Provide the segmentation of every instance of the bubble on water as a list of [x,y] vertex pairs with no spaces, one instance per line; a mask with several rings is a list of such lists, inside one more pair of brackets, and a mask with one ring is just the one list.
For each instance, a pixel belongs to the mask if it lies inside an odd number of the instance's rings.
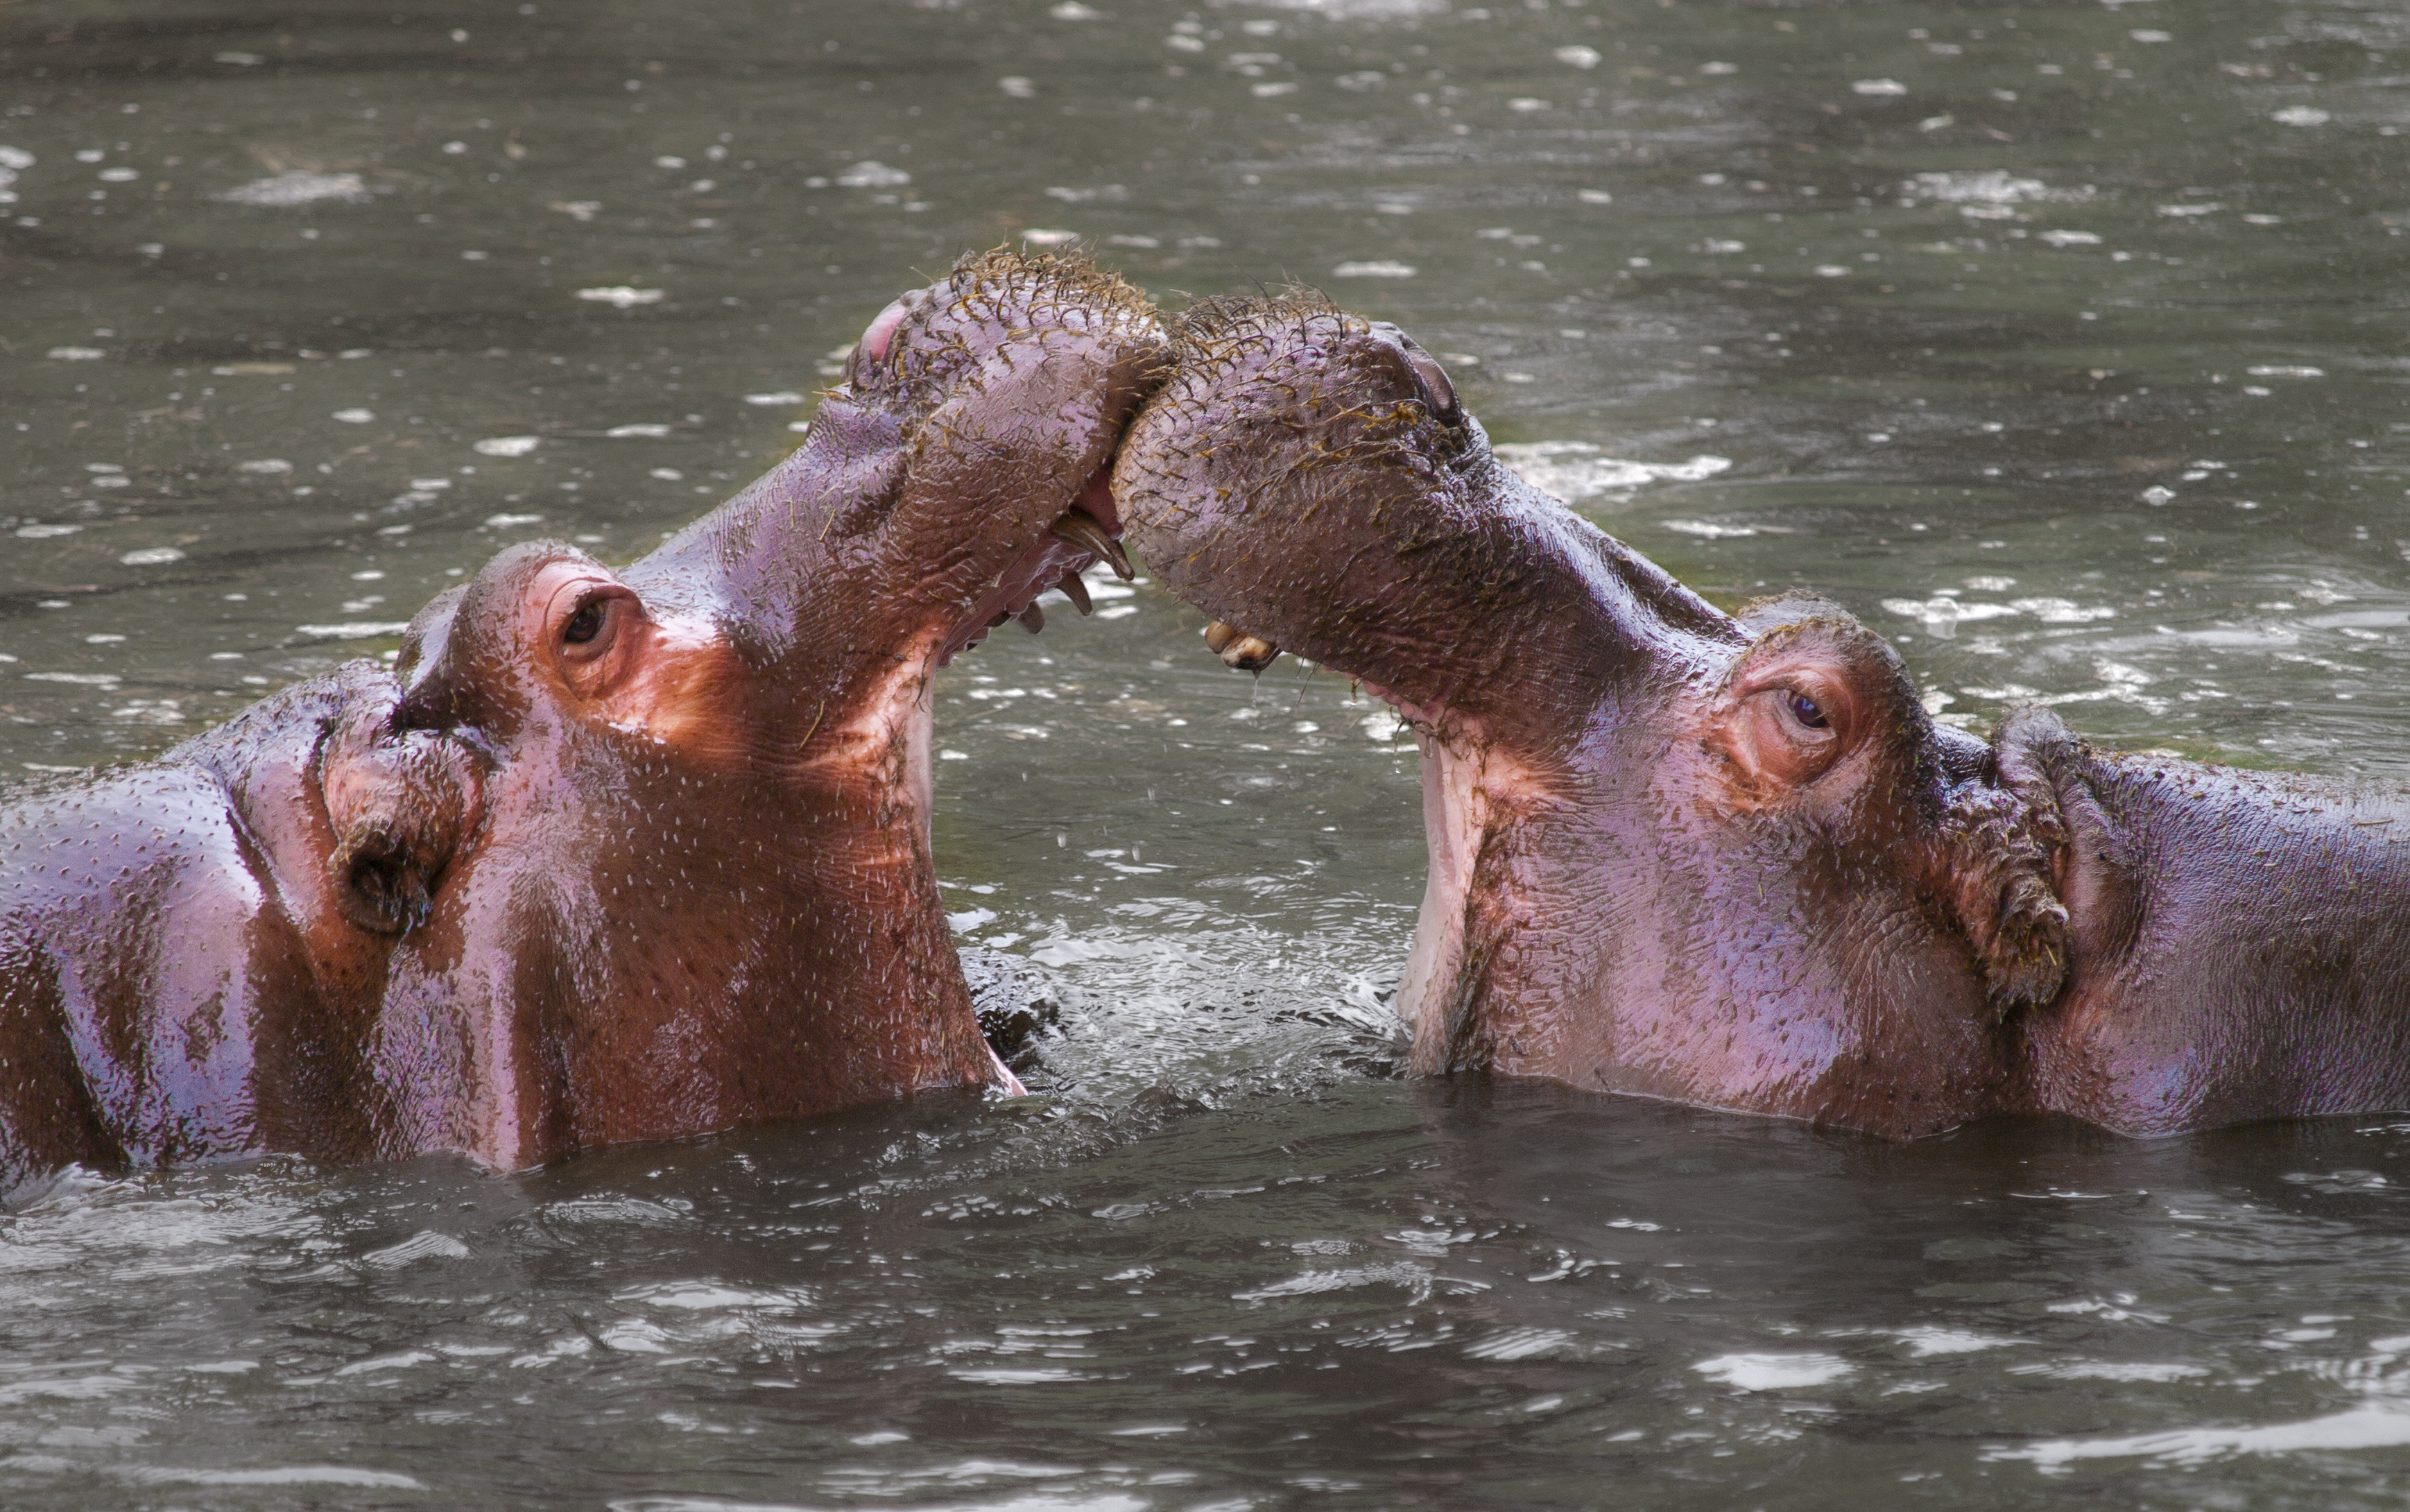
[[76,345],[65,345],[49,349],[46,354],[47,359],[63,361],[85,361],[102,359],[107,354],[103,349]]
[[14,533],[21,539],[36,540],[55,538],[80,532],[84,527],[77,524],[48,524],[33,523],[20,527]]
[[2312,107],[2297,106],[2273,112],[2271,118],[2280,124],[2299,127],[2310,127],[2327,124],[2331,118],[2330,111]]
[[553,201],[548,203],[547,208],[552,211],[567,214],[580,223],[590,223],[603,207],[603,202],[588,200]]
[[2096,233],[2064,229],[2052,229],[2040,233],[2039,240],[2055,248],[2096,245],[2100,244],[2103,239]]
[[778,390],[742,396],[746,404],[767,407],[782,407],[805,403],[806,396],[798,392],[790,390]]
[[1017,99],[1034,98],[1037,92],[1033,80],[1024,76],[1007,76],[997,80],[999,89],[1009,96]]
[[110,674],[82,674],[53,672],[25,673],[25,679],[29,680],[107,689],[114,688],[123,681],[122,676]]
[[129,167],[115,167],[104,170],[96,176],[101,182],[128,182],[136,181],[141,176],[139,170]]
[[673,429],[670,425],[662,423],[630,423],[610,428],[603,433],[607,439],[661,439],[671,435]]
[[1040,248],[1050,248],[1064,245],[1078,240],[1078,233],[1068,230],[1050,228],[1032,228],[1022,232],[1022,239],[1026,245]]
[[374,638],[399,635],[408,628],[408,621],[346,621],[322,624],[302,624],[295,627],[295,633],[312,638],[342,640]]
[[662,481],[673,482],[682,481],[684,475],[679,470],[664,467],[657,467],[649,471],[649,476]]
[[508,529],[543,522],[544,516],[540,514],[528,513],[524,514],[503,513],[489,516],[481,524],[484,529]]
[[1594,69],[1603,59],[1603,54],[1593,48],[1577,44],[1557,47],[1551,54],[1557,61],[1585,70]]
[[606,303],[621,310],[661,302],[665,298],[665,291],[658,288],[640,288],[628,285],[608,285],[581,288],[575,291],[575,298],[584,301]]
[[215,52],[211,61],[230,65],[245,67],[258,66],[266,62],[264,55],[244,51],[228,50]]
[[85,635],[84,639],[87,644],[99,645],[123,643],[128,638],[125,634],[112,632],[96,632]]
[[1332,267],[1331,276],[1339,278],[1380,278],[1400,279],[1416,277],[1419,271],[1416,267],[1400,261],[1377,260],[1343,262]]
[[365,424],[373,422],[376,417],[373,412],[364,407],[352,407],[333,412],[330,417],[339,422],[349,424]]
[[2325,371],[2316,367],[2297,365],[2260,365],[2251,367],[2246,370],[2249,374],[2256,377],[2315,378],[2326,376]]
[[253,182],[215,196],[224,202],[270,208],[290,208],[327,201],[360,203],[374,197],[357,172],[318,173],[296,169]]
[[185,552],[174,546],[159,546],[138,549],[122,555],[119,560],[122,564],[129,566],[147,566],[169,564],[185,559]]
[[37,160],[34,153],[13,146],[0,145],[0,167],[12,171],[22,171],[35,166]]
[[286,458],[262,458],[243,461],[237,464],[236,471],[240,473],[261,475],[280,475],[293,472],[293,464]]
[[537,450],[542,443],[541,437],[529,435],[485,438],[473,443],[472,449],[479,455],[501,458],[514,458],[524,457]]
[[1860,95],[1873,97],[1887,97],[1905,96],[1909,92],[1907,86],[1895,80],[1884,78],[1879,79],[1856,80],[1851,85],[1852,92]]

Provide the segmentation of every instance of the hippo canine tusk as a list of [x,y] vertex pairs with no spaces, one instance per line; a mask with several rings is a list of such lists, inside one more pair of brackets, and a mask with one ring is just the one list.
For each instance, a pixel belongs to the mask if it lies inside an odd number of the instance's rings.
[[1135,578],[1135,572],[1124,549],[1093,516],[1074,507],[1068,511],[1051,527],[1052,533],[1066,541],[1082,547],[1108,563],[1118,576],[1126,582]]

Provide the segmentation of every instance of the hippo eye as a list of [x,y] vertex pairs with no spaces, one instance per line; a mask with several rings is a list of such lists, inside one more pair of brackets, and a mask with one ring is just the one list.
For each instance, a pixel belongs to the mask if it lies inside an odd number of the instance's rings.
[[1786,705],[1793,716],[1802,726],[1820,730],[1828,728],[1829,720],[1817,703],[1804,693],[1793,691],[1788,695]]
[[592,641],[602,627],[604,610],[602,601],[588,602],[576,610],[563,628],[562,638],[567,645],[583,645]]

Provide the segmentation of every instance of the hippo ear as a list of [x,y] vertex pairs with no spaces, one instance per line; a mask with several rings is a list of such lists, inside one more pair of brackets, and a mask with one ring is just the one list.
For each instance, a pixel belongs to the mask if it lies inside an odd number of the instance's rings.
[[2038,804],[2025,792],[1990,784],[1971,784],[1956,792],[1944,817],[1934,880],[1970,942],[1984,974],[1994,1012],[2002,1019],[2016,1009],[2045,1006],[2057,996],[2067,972],[2069,915],[2054,883],[2054,859],[2065,836],[2055,806]]
[[329,858],[329,880],[338,908],[351,923],[376,934],[404,934],[426,919],[438,881],[479,816],[480,786],[474,758],[457,741],[431,731],[391,732],[381,720],[360,720],[336,734],[321,767],[321,788],[336,842]]

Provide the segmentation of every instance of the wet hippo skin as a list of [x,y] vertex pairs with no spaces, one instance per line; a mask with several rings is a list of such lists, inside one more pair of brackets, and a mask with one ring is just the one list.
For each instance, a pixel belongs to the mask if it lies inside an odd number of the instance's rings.
[[938,900],[928,844],[932,671],[1049,589],[1119,550],[1105,470],[1125,423],[1158,371],[1162,333],[1137,293],[1082,263],[990,254],[890,307],[869,327],[797,453],[731,502],[618,574],[558,542],[514,546],[414,619],[394,670],[365,662],[283,691],[156,762],[68,782],[0,811],[0,1186],[68,1161],[155,1163],[280,1150],[346,1161],[444,1149],[518,1168],[592,1143],[682,1135],[938,1086],[1012,1083],[982,1040]]
[[1232,664],[1259,668],[1285,647],[1363,683],[1415,724],[1421,745],[1430,876],[1400,997],[1423,1073],[1488,1069],[1911,1138],[1995,1113],[2059,1112],[2137,1135],[2410,1104],[2410,804],[2403,796],[2093,749],[2042,709],[2011,715],[1989,741],[1933,723],[1892,647],[1832,602],[1799,594],[1725,615],[1502,466],[1432,358],[1400,332],[1302,298],[1204,303],[1174,330],[1176,372],[1130,429],[1114,477],[1131,543],[1167,585],[1218,620],[1208,639]]

